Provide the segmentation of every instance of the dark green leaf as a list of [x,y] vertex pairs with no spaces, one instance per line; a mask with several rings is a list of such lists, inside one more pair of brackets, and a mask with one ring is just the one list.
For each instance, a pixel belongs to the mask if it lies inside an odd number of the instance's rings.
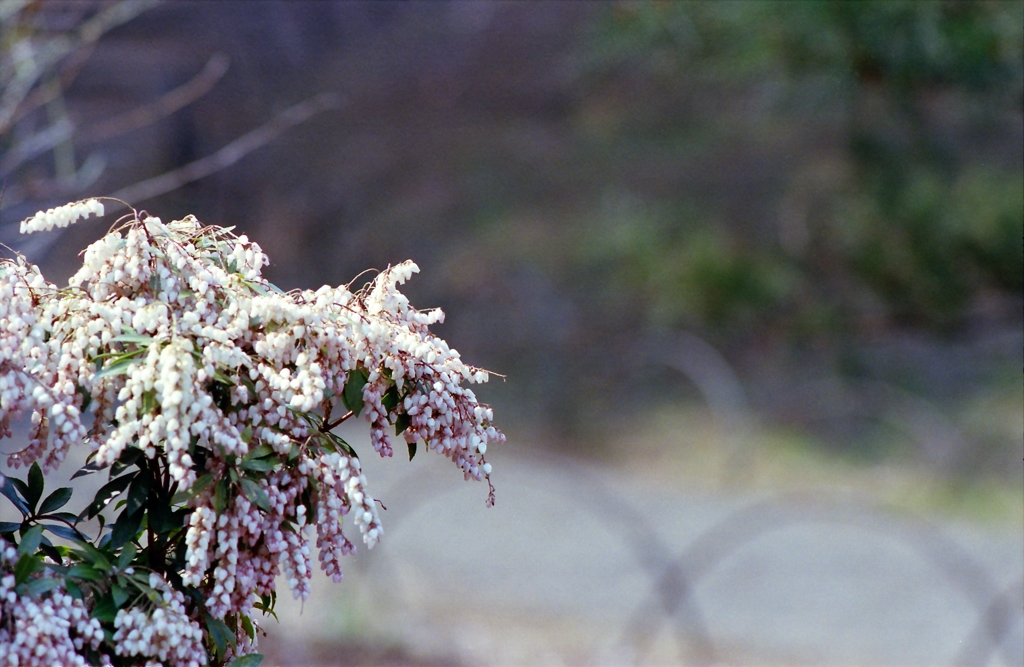
[[170,505],[163,502],[157,502],[151,507],[149,515],[149,525],[156,534],[163,534],[169,532],[178,526],[174,523]]
[[118,569],[122,571],[129,567],[132,561],[136,557],[137,550],[134,544],[129,543],[125,545],[118,559]]
[[74,479],[92,474],[105,468],[107,466],[98,464],[94,462],[89,462],[72,475],[71,479]]
[[244,614],[240,615],[243,628],[247,635],[251,640],[255,639],[255,629],[249,617]]
[[21,542],[18,547],[18,551],[19,555],[34,554],[38,548],[43,539],[42,533],[43,529],[43,525],[37,525],[32,527],[24,534]]
[[381,398],[381,403],[388,415],[397,407],[399,400],[398,389],[393,385],[391,385]]
[[0,522],[0,534],[12,533],[16,531],[20,528],[22,524],[14,522]]
[[103,577],[96,569],[89,565],[83,563],[79,563],[70,568],[67,573],[67,577],[82,579],[90,581],[95,581],[99,580]]
[[118,610],[111,595],[109,594],[100,598],[95,605],[92,610],[91,616],[100,621],[106,623],[112,623],[116,617]]
[[272,616],[276,619],[278,618],[274,609],[276,605],[276,591],[268,595],[260,595],[260,601],[255,604],[253,607],[261,611],[266,615]]
[[125,511],[130,514],[134,514],[140,510],[145,506],[149,496],[151,485],[150,476],[148,471],[140,471],[131,484],[128,493]]
[[92,545],[86,542],[80,542],[79,545],[84,548],[84,552],[75,551],[85,562],[93,565],[99,571],[109,571],[112,567],[111,561],[108,559],[107,555]]
[[38,462],[34,462],[31,467],[28,474],[28,490],[25,499],[30,509],[34,512],[37,504],[42,495],[44,488],[44,477]]
[[114,523],[110,537],[109,547],[114,550],[118,549],[128,541],[133,539],[138,535],[145,512],[144,508],[141,508],[133,514],[127,511],[122,512]]
[[263,459],[244,459],[242,462],[242,468],[251,471],[264,472],[273,470],[275,466],[271,460]]
[[255,481],[245,478],[241,479],[242,492],[250,502],[265,511],[270,511],[271,507],[267,496],[264,490]]
[[208,613],[203,612],[211,639],[213,640],[218,658],[223,656],[228,645],[235,646],[235,638],[234,634],[223,621],[215,618]]
[[65,588],[68,594],[73,598],[77,600],[84,600],[84,594],[80,587],[75,581],[65,580]]
[[345,407],[353,412],[355,416],[359,415],[363,407],[363,398],[362,391],[368,379],[368,375],[366,371],[361,369],[357,369],[349,372],[342,396]]
[[111,586],[111,594],[115,607],[121,608],[128,599],[129,597],[129,592],[116,583]]
[[339,436],[333,433],[328,433],[327,436],[336,447],[351,457],[358,458],[358,455],[352,446]]
[[10,476],[9,480],[12,485],[16,488],[22,499],[27,498],[29,493],[28,486],[25,482],[17,478],[11,477]]
[[216,484],[214,498],[214,508],[217,515],[221,515],[227,508],[228,488],[228,481],[225,479],[221,479]]
[[[259,667],[265,657],[260,654],[253,653],[241,657],[231,662],[228,667]],[[243,618],[243,622],[247,620],[244,616]],[[255,634],[250,634],[251,639]]]
[[14,482],[19,480],[0,474],[0,491],[19,511],[24,516],[30,515],[30,510],[18,493]]
[[112,362],[94,375],[93,382],[106,377],[127,374],[131,366],[140,360],[136,357],[142,350],[138,350],[118,357]]
[[272,447],[266,444],[262,444],[257,447],[250,450],[246,457],[252,459],[263,458],[274,454],[274,451]]
[[73,540],[80,539],[79,534],[74,530],[66,526],[57,524],[43,524],[43,528],[56,535],[65,539]]
[[97,492],[93,502],[80,514],[81,518],[93,518],[111,501],[126,489],[138,473],[137,472],[115,478],[106,484]]
[[[252,438],[253,430],[251,425],[247,425],[240,434],[240,438],[244,443],[249,444]],[[253,454],[250,452],[250,457]]]
[[28,581],[23,586],[19,586],[19,593],[24,594],[30,597],[36,597],[61,585],[62,581],[55,577],[44,577]]
[[[39,548],[45,554],[55,563],[59,563],[62,562],[62,556],[61,551],[56,548],[48,539],[44,538]],[[49,528],[47,525],[45,528]]]
[[91,405],[92,399],[91,393],[81,385],[76,384],[76,393],[80,394],[83,398],[82,403],[80,410],[83,413],[87,411]]
[[112,478],[118,476],[126,469],[135,463],[143,454],[142,450],[135,447],[126,447],[118,458],[111,467],[110,474]]
[[39,514],[47,514],[56,510],[64,506],[71,498],[73,491],[70,487],[63,487],[50,494],[42,503],[39,509]]
[[405,431],[411,424],[411,417],[404,413],[397,415],[395,422],[395,431],[396,435],[399,435]]
[[22,555],[17,562],[14,569],[15,581],[20,584],[25,581],[33,574],[43,569],[43,564],[35,555],[26,553]]
[[409,460],[412,461],[417,452],[417,441],[409,442],[407,444],[409,456]]
[[172,499],[172,504],[176,504],[185,502],[197,496],[208,486],[215,480],[213,473],[205,473],[197,478],[191,487],[186,490],[177,492]]

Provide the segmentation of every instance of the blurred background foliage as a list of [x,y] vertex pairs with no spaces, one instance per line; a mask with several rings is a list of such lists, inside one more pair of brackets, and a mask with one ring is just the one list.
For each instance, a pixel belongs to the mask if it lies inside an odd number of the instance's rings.
[[[107,194],[209,155],[298,102],[326,90],[343,100],[229,166],[147,201],[132,202],[168,218],[194,213],[204,222],[231,225],[260,242],[271,257],[270,279],[285,288],[345,283],[364,269],[413,258],[424,270],[408,287],[414,304],[444,307],[450,320],[438,331],[472,360],[509,377],[481,393],[505,414],[511,431],[542,433],[558,446],[599,455],[613,424],[701,397],[702,389],[673,368],[671,342],[677,334],[696,335],[721,354],[741,380],[753,410],[765,423],[815,433],[828,448],[856,456],[917,455],[886,444],[884,386],[975,424],[978,400],[996,411],[1019,406],[1024,283],[1023,4],[1019,2],[823,2],[383,3],[167,3],[106,31],[82,59],[44,61],[41,45],[110,5],[28,2],[4,19],[4,62],[45,63],[60,94],[19,117],[0,137],[0,150],[9,153],[62,118],[76,131],[7,174],[0,240],[29,253],[52,277],[71,274],[77,251],[101,232],[79,225],[49,248],[34,248],[14,233],[19,219],[78,194]],[[996,437],[969,428],[955,456],[931,456],[949,470],[1007,473],[1020,454],[1016,420],[997,417]],[[88,132],[104,119],[168,96],[191,80],[219,53],[231,60],[226,75],[187,104],[119,133]],[[90,157],[103,160],[94,179],[70,188]],[[30,42],[38,58],[23,59]]]

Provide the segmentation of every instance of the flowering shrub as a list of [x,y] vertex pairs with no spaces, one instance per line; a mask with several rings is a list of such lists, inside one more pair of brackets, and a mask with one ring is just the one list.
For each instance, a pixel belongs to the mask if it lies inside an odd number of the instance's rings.
[[[410,261],[385,270],[362,290],[341,287],[284,293],[260,276],[267,259],[258,245],[223,228],[202,225],[192,216],[168,223],[135,211],[84,252],[84,264],[63,289],[51,284],[22,256],[0,262],[0,437],[10,436],[12,419],[31,415],[28,445],[8,458],[10,466],[31,466],[26,480],[0,476],[0,489],[21,513],[23,521],[0,523],[0,665],[149,665],[258,664],[256,611],[273,614],[277,575],[283,574],[294,597],[309,595],[313,535],[322,569],[336,581],[342,579],[341,558],[356,549],[343,529],[347,520],[369,548],[381,538],[382,526],[356,451],[331,430],[347,419],[361,414],[369,423],[371,445],[381,457],[393,455],[392,434],[405,442],[411,460],[419,443],[451,459],[466,478],[488,482],[488,506],[495,502],[486,455],[488,443],[505,439],[491,424],[492,412],[463,384],[485,382],[489,373],[463,363],[458,353],[428,330],[444,313],[415,311],[397,288],[419,269]],[[44,496],[43,472],[55,470],[73,444],[89,446],[88,462],[75,476],[106,470],[110,478],[80,515],[61,511],[73,494],[65,487]],[[88,200],[41,212],[21,224],[24,233],[64,226],[88,214],[104,214],[100,201]]]

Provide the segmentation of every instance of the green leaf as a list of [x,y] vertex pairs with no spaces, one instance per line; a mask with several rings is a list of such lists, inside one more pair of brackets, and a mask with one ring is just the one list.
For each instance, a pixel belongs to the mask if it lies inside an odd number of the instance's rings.
[[103,623],[113,623],[116,617],[118,610],[111,595],[109,594],[101,597],[96,603],[92,610],[91,616]]
[[245,614],[241,614],[240,616],[243,628],[247,635],[251,640],[255,639],[255,629],[252,623],[250,618]]
[[133,513],[126,511],[122,512],[113,525],[110,540],[109,547],[115,550],[134,538],[138,535],[143,518],[145,514],[144,508],[140,508],[139,510]]
[[143,350],[137,350],[118,357],[110,364],[103,368],[94,375],[93,381],[99,380],[105,377],[127,374],[131,366],[139,361],[137,357]]
[[70,568],[66,574],[67,577],[77,578],[89,581],[98,581],[104,577],[93,567],[84,563],[79,563]]
[[101,465],[91,460],[72,475],[71,480],[92,474],[100,470],[104,469],[107,465]]
[[119,456],[117,460],[111,465],[110,474],[111,478],[118,476],[127,468],[136,463],[143,453],[142,450],[135,447],[126,447]]
[[228,487],[228,482],[226,479],[222,479],[217,482],[214,497],[214,508],[217,515],[221,515],[227,508]]
[[[231,662],[228,667],[259,667],[265,657],[260,654],[253,653],[241,657]],[[248,620],[243,616],[243,623]],[[254,637],[254,633],[250,634],[250,638]]]
[[137,550],[134,544],[129,543],[125,545],[118,559],[118,569],[122,571],[129,567],[132,561],[135,557],[137,553]]
[[87,411],[92,402],[92,395],[87,389],[76,383],[76,393],[80,394],[83,398],[80,410],[83,414]]
[[359,415],[363,407],[364,402],[362,392],[363,388],[366,384],[368,379],[368,375],[366,371],[362,369],[357,369],[349,372],[342,396],[345,407],[353,412],[355,416]]
[[263,458],[274,454],[275,453],[272,447],[266,444],[262,444],[248,452],[247,457],[252,459]]
[[393,385],[391,385],[384,394],[381,399],[382,408],[383,406],[387,414],[391,414],[397,406],[399,402],[399,397],[397,387]]
[[34,462],[31,467],[28,474],[28,490],[25,499],[30,509],[34,512],[37,504],[41,496],[44,489],[44,477],[38,462]]
[[154,340],[151,336],[139,334],[127,329],[127,332],[115,337],[110,340],[114,342],[119,342],[132,343],[141,346],[146,346],[152,343]]
[[[251,425],[247,425],[240,434],[240,438],[244,443],[249,444],[252,438],[253,430]],[[250,452],[250,456],[253,454]]]
[[190,488],[176,493],[172,499],[172,505],[183,503],[197,496],[208,486],[215,480],[213,473],[205,473],[197,478]]
[[152,414],[156,409],[158,404],[157,403],[156,394],[155,390],[150,390],[143,393],[141,399],[141,410],[142,414]]
[[260,485],[251,479],[243,478],[241,481],[241,487],[244,495],[250,502],[265,511],[270,511],[271,508],[268,497]]
[[79,546],[84,547],[84,552],[80,551],[75,551],[83,561],[94,566],[99,571],[103,572],[111,570],[112,565],[106,554],[87,542],[79,542]]
[[129,592],[116,583],[111,586],[111,594],[115,607],[121,608],[128,599],[129,597]]
[[70,540],[76,540],[80,538],[80,535],[74,530],[67,526],[56,524],[41,524],[44,529],[62,538]]
[[204,612],[205,621],[211,638],[213,640],[218,658],[223,656],[228,645],[235,646],[235,638],[234,634],[223,621],[215,618],[207,612]]
[[149,525],[156,534],[164,534],[169,532],[179,526],[175,524],[171,510],[171,506],[164,502],[157,502],[150,508],[149,517]]
[[395,434],[399,435],[405,431],[411,424],[411,417],[404,413],[400,413],[395,420]]
[[129,490],[125,510],[128,514],[134,514],[145,506],[150,494],[151,482],[148,471],[140,472],[131,483]]
[[93,518],[115,498],[124,491],[138,474],[138,472],[136,472],[113,479],[102,487],[97,492],[93,501],[83,512],[79,518]]
[[33,574],[43,569],[44,566],[40,560],[32,554],[26,553],[19,558],[14,569],[15,581],[19,584],[24,582]]
[[30,597],[36,597],[61,585],[62,581],[55,577],[44,577],[31,580],[22,585],[17,588],[21,589],[19,593],[24,594]]
[[19,480],[0,474],[0,491],[19,511],[23,516],[27,516],[31,513],[28,507],[17,491],[14,482]]
[[272,471],[275,466],[271,460],[263,459],[249,459],[247,458],[242,460],[242,468],[249,471],[263,472]]
[[35,553],[43,539],[42,533],[43,529],[43,525],[35,525],[24,534],[21,542],[18,547],[18,551],[19,555],[26,555]]
[[0,522],[0,534],[12,533],[16,531],[21,527],[22,523],[10,522]]
[[417,452],[417,443],[418,442],[415,441],[407,443],[409,456],[409,460],[412,461]]
[[73,598],[77,600],[84,600],[84,594],[80,586],[76,582],[65,579],[65,588],[68,594]]
[[[55,563],[59,563],[62,562],[62,556],[61,551],[56,548],[48,539],[44,538],[39,548],[45,554]],[[48,526],[44,526],[44,528],[51,528]]]
[[63,487],[53,492],[44,500],[39,509],[39,514],[47,514],[56,510],[64,506],[70,499],[73,493],[73,489],[68,487]]

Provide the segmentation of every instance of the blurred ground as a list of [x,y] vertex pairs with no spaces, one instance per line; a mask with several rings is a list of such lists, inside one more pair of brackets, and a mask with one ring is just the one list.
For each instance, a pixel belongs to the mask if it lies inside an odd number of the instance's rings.
[[478,484],[452,484],[454,475],[444,460],[367,461],[368,477],[385,505],[385,541],[371,553],[358,555],[338,587],[321,578],[305,605],[281,599],[281,624],[269,623],[264,647],[272,664],[628,665],[633,664],[899,665],[1016,665],[1024,658],[1024,621],[1021,617],[1024,500],[1015,488],[991,489],[984,515],[963,499],[924,511],[910,489],[937,485],[914,470],[888,469],[883,476],[792,455],[785,477],[756,459],[747,463],[758,483],[740,490],[714,481],[700,468],[725,463],[721,454],[708,447],[695,465],[694,452],[666,451],[684,425],[700,424],[699,414],[663,418],[657,429],[622,443],[623,462],[597,466],[554,458],[522,441],[497,457],[498,506],[487,511]]

